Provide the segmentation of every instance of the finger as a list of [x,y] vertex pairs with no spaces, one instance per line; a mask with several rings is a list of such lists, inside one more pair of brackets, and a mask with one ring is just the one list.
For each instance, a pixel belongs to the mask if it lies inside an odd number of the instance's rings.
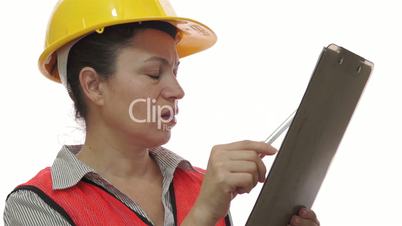
[[[261,159],[261,154],[257,152],[252,150],[248,150],[244,149],[245,150],[232,150],[226,151],[230,153],[229,155],[229,159],[236,160],[244,160],[242,159],[252,160]],[[264,156],[266,156],[265,153]]]
[[230,154],[229,159],[237,161],[248,161],[253,163],[256,164],[258,173],[258,181],[263,182],[265,181],[266,172],[267,170],[265,165],[263,161],[259,158],[257,153],[253,151],[232,151],[234,152],[230,152]]
[[231,173],[227,178],[227,182],[230,187],[231,191],[236,193],[238,194],[249,193],[255,186],[257,182],[254,177],[254,176],[248,173]]
[[231,150],[229,151],[228,152],[228,156],[230,160],[243,160],[256,161],[258,158],[259,160],[259,155],[257,152],[248,150]]
[[310,219],[312,220],[319,225],[319,222],[315,213],[315,212],[304,207],[299,210],[299,216],[305,219]]
[[276,149],[269,144],[262,142],[253,141],[247,140],[243,140],[245,141],[240,141],[227,144],[214,146],[213,150],[214,149],[234,150],[252,150],[262,154],[268,155],[272,155],[276,153],[277,151]]
[[305,219],[297,215],[293,215],[291,219],[290,224],[292,226],[319,226],[319,224],[318,224],[312,220],[310,219]]
[[252,174],[255,178],[256,181],[261,181],[265,179],[265,174],[266,170],[264,165],[262,169],[256,162],[250,161],[232,161],[228,164],[230,164],[228,167],[229,171],[233,173],[248,173]]
[[[260,159],[264,159],[264,157],[269,156],[267,154],[259,153],[258,156]],[[277,153],[278,151],[275,147],[274,150],[275,148],[275,153],[269,155],[273,155]]]

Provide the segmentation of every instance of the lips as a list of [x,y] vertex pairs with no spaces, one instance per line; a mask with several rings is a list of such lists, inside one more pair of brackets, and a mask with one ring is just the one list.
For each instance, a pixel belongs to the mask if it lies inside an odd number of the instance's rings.
[[161,113],[161,118],[165,120],[165,121],[170,120],[172,120],[174,118],[174,114],[173,116],[171,111],[166,111]]

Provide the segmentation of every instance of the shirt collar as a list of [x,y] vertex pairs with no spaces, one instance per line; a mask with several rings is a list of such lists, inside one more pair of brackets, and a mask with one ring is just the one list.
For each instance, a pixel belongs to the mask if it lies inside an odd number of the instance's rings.
[[[64,189],[75,186],[84,176],[91,174],[98,175],[95,170],[90,167],[81,161],[75,156],[81,149],[82,145],[64,145],[59,152],[51,168],[52,185],[54,190]],[[156,161],[161,171],[164,178],[169,177],[173,177],[174,171],[178,168],[194,170],[190,162],[184,159],[180,156],[163,147],[158,147],[150,149],[150,154]]]
[[95,173],[95,170],[94,170],[82,162],[75,156],[80,150],[82,145],[64,145],[59,152],[51,168],[51,172],[53,187],[54,190],[63,189],[71,187],[75,185],[87,174],[92,172]]

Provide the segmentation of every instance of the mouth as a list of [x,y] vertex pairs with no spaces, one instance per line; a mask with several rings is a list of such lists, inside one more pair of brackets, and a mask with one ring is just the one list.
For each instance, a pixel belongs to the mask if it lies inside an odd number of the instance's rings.
[[166,111],[161,112],[161,116],[160,116],[163,120],[165,122],[170,122],[175,121],[175,114],[172,112],[168,110]]

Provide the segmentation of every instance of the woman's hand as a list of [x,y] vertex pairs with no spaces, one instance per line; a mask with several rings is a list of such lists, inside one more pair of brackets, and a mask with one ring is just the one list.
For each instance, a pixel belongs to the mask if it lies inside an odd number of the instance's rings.
[[311,210],[306,209],[308,208],[301,208],[298,213],[297,215],[293,215],[288,226],[320,226],[320,224],[317,218],[315,213]]
[[[266,168],[263,162],[259,156],[270,155],[276,154],[277,150],[270,145],[263,142],[247,141],[241,141],[228,144],[214,146],[211,152],[206,174],[201,189],[200,194],[194,206],[189,215],[193,220],[191,222],[196,222],[196,225],[214,225],[220,219],[226,216],[228,212],[231,200],[238,194],[247,193],[251,191],[257,183],[265,181]],[[190,220],[186,219],[189,224],[191,225]]]

